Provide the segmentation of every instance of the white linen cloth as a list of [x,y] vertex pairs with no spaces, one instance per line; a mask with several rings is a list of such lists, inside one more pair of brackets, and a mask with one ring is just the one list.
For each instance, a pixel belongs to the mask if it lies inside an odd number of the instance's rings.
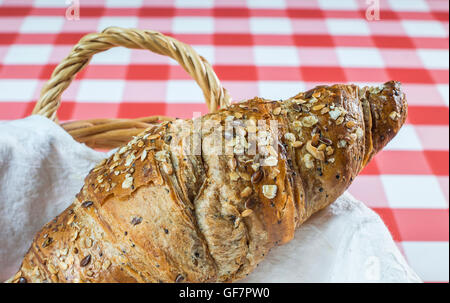
[[[71,204],[75,195],[83,185],[84,178],[91,168],[105,157],[105,153],[95,151],[77,142],[61,128],[53,122],[40,116],[31,116],[20,120],[0,122],[0,281],[6,280],[16,272],[37,231],[45,224]],[[296,231],[295,239],[286,245],[274,248],[256,270],[241,282],[420,282],[421,280],[408,265],[392,239],[387,229],[377,214],[346,192],[333,204],[315,215]]]

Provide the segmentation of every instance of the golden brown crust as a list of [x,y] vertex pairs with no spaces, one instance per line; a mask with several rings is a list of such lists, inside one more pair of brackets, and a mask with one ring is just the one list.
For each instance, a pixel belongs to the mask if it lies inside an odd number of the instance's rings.
[[[296,229],[314,213],[330,204],[342,194],[362,168],[398,131],[405,120],[407,112],[406,101],[397,82],[389,82],[378,88],[362,88],[352,85],[321,86],[283,101],[274,101],[258,98],[235,104],[218,112],[193,120],[166,122],[143,133],[94,168],[86,178],[85,184],[72,205],[39,232],[12,282],[191,282],[234,281],[250,273],[273,246],[290,242]],[[264,122],[268,125],[277,122],[277,128],[261,127]],[[225,139],[217,143],[217,128]],[[253,146],[252,139],[259,136],[258,146]],[[195,133],[196,126],[204,125],[199,133]],[[210,122],[214,127],[204,127]],[[229,133],[229,125],[235,130]]]
[[368,157],[367,158],[365,164],[395,136],[407,118],[407,113],[408,109],[405,95],[401,90],[401,83],[394,81],[390,81],[381,86],[376,87],[364,88],[361,92],[361,101],[366,107],[370,109],[370,115],[365,116],[370,121],[372,148],[370,152],[366,153]]

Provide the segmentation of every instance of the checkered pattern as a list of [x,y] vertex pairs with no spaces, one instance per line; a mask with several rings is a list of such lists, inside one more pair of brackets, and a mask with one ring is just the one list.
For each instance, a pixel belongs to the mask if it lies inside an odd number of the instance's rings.
[[[449,281],[449,159],[449,29],[448,0],[379,0],[381,21],[366,21],[365,15],[368,4],[363,0],[331,0],[309,1],[281,0],[214,0],[123,0],[80,0],[80,21],[65,20],[66,0],[0,0],[0,119],[17,119],[29,115],[41,88],[56,65],[85,33],[99,31],[110,25],[157,30],[190,44],[212,63],[223,84],[236,100],[260,96],[277,99],[291,96],[302,90],[324,83],[351,82],[359,84],[375,84],[391,79],[402,81],[410,106],[408,122],[396,138],[364,170],[351,187],[349,191],[380,214],[411,265],[426,282]],[[206,112],[201,92],[185,72],[170,59],[139,50],[113,49],[94,57],[89,67],[81,73],[64,94],[59,116],[61,120],[82,119],[97,117],[134,117],[159,114],[188,118],[193,111]]]

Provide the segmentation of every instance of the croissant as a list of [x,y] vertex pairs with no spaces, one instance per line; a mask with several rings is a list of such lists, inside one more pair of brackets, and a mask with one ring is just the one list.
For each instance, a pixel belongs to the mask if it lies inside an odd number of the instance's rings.
[[73,204],[38,232],[17,273],[9,282],[228,282],[247,276],[273,247],[289,242],[294,236],[295,230],[313,214],[336,200],[347,188],[355,177],[377,152],[391,140],[399,130],[407,117],[407,103],[399,83],[392,81],[376,87],[360,87],[353,85],[320,86],[283,101],[274,101],[258,98],[234,104],[218,111],[192,120],[167,121],[147,130],[92,169]]

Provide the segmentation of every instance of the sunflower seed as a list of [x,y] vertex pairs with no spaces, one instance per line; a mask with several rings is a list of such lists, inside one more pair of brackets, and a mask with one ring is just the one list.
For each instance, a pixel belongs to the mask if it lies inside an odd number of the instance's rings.
[[80,266],[83,267],[87,266],[91,261],[91,255],[89,254],[80,261]]
[[242,217],[246,217],[252,214],[253,212],[253,210],[251,209],[245,209],[241,214]]
[[245,198],[251,195],[252,191],[252,188],[251,187],[246,187],[240,194],[240,196],[241,198]]

